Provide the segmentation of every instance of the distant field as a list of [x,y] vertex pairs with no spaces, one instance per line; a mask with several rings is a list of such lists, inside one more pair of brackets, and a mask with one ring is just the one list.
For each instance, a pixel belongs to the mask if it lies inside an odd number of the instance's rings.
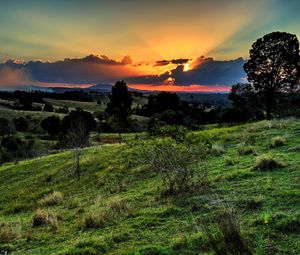
[[[199,172],[202,166],[207,167],[210,184],[207,188],[181,194],[177,196],[161,197],[159,189],[162,180],[151,171],[145,160],[141,162],[139,147],[129,144],[102,145],[85,149],[81,165],[83,176],[79,181],[72,175],[75,166],[73,153],[69,151],[13,164],[6,164],[0,167],[0,221],[11,225],[17,234],[14,239],[7,243],[0,243],[0,251],[8,251],[12,255],[38,255],[42,254],[71,255],[104,254],[117,255],[176,255],[213,254],[203,227],[209,226],[219,210],[224,207],[231,208],[235,211],[243,232],[249,239],[255,254],[300,254],[300,189],[299,185],[300,175],[299,167],[300,159],[299,149],[300,141],[299,120],[288,120],[284,121],[264,121],[256,123],[198,131],[189,134],[194,142],[206,140],[212,143],[218,151],[210,154],[195,170]],[[283,163],[283,167],[268,171],[253,170],[254,162],[263,154],[271,154]],[[33,217],[38,207],[55,216],[58,221],[41,226],[33,226]],[[54,191],[61,192],[62,197],[57,204],[43,204],[41,199],[49,196]],[[101,222],[85,229],[80,228],[83,219],[93,220],[94,216]],[[279,147],[270,147],[272,139],[278,136],[286,140]],[[244,142],[251,143],[253,152],[243,154]]]
[[45,99],[46,102],[48,102],[54,106],[62,107],[66,106],[70,108],[70,110],[74,110],[78,107],[79,107],[87,111],[93,112],[98,111],[102,111],[104,110],[106,106],[102,104],[103,105],[98,105],[97,102],[86,102],[67,100],[63,100],[49,99]]
[[0,117],[10,118],[23,117],[29,116],[33,118],[34,119],[38,119],[40,120],[45,118],[46,117],[56,115],[61,117],[62,119],[65,114],[63,114],[52,112],[36,111],[32,111],[14,110],[3,107],[0,106]]

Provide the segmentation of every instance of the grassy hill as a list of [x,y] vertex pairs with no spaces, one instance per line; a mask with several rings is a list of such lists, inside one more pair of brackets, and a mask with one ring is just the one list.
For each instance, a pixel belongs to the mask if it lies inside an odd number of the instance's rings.
[[[265,121],[237,126],[217,128],[190,133],[189,137],[196,141],[208,141],[213,145],[208,155],[199,164],[198,170],[205,165],[208,175],[209,185],[192,191],[170,196],[161,196],[161,177],[154,173],[145,162],[148,158],[141,160],[140,147],[134,144],[120,144],[99,146],[85,149],[81,164],[82,176],[78,181],[74,175],[74,162],[73,153],[69,151],[17,163],[11,163],[0,166],[0,254],[6,252],[10,254],[75,254],[79,255],[100,254],[146,255],[163,254],[214,254],[208,229],[214,230],[221,210],[229,210],[233,211],[243,236],[249,243],[254,254],[300,254],[300,188],[299,184],[300,140],[300,120],[286,120],[284,121]],[[272,155],[282,166],[269,171],[256,170],[252,167],[261,155]],[[211,232],[212,236],[218,232]]]

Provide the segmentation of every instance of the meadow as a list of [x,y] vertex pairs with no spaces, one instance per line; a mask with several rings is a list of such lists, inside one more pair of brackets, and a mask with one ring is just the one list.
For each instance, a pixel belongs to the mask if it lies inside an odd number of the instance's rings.
[[142,138],[146,139],[145,134],[128,135],[122,144],[107,144],[84,148],[81,163],[82,176],[78,180],[74,174],[75,164],[72,150],[63,151],[55,154],[15,163],[6,163],[0,167],[0,254],[32,254],[83,255],[112,254],[135,255],[202,254],[216,254],[215,239],[219,245],[226,244],[226,235],[218,223],[224,212],[230,212],[234,221],[234,228],[229,224],[225,227],[234,231],[249,246],[249,254],[300,254],[300,198],[299,183],[300,121],[295,119],[256,122],[247,124],[219,127],[209,126],[200,131],[188,132],[186,139],[196,149],[204,144],[209,144],[207,153],[197,155],[194,166],[196,173],[205,173],[198,182],[205,180],[204,185],[196,185],[193,189],[175,194],[163,194],[162,176],[151,168],[150,159],[142,153],[143,142]]

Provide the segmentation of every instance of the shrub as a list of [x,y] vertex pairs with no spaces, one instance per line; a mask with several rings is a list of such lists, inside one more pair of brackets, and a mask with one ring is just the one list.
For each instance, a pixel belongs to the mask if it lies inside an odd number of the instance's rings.
[[236,158],[230,157],[226,157],[224,158],[225,162],[225,165],[228,166],[232,166],[236,164],[237,162],[238,164],[238,159]]
[[273,148],[282,146],[286,143],[286,139],[284,137],[278,136],[273,138],[272,138],[270,147]]
[[4,223],[0,223],[0,243],[8,243],[16,239],[17,238],[17,234],[16,232],[11,225],[11,224],[6,223],[2,222]]
[[58,223],[57,216],[53,213],[49,211],[46,211],[42,209],[37,209],[32,219],[32,225],[33,227],[44,226],[50,226],[54,232],[55,231],[58,229]]
[[38,201],[38,204],[42,206],[51,206],[61,204],[63,200],[63,196],[61,192],[54,191],[54,192],[46,196],[42,199]]
[[225,153],[225,150],[223,146],[218,144],[213,144],[211,148],[211,153],[216,156],[219,156]]
[[253,146],[248,145],[244,144],[240,144],[237,149],[239,154],[240,155],[244,155],[255,154],[255,150]]
[[252,167],[256,170],[271,170],[282,167],[285,165],[273,156],[271,155],[266,154],[268,155],[263,155],[257,158],[254,164],[254,167]]
[[[150,164],[153,171],[160,176],[163,184],[165,194],[177,194],[182,192],[187,191],[195,185],[195,169],[196,157],[195,150],[188,146],[187,145],[175,143],[173,139],[157,139],[159,140],[154,140],[144,146],[142,149],[145,150],[145,154],[146,162]],[[200,179],[198,184],[204,184],[204,174]]]
[[83,220],[83,222],[80,222],[79,226],[85,229],[96,228],[100,228],[104,227],[106,220],[106,214],[104,210],[100,209],[95,211],[91,210],[86,214]]
[[236,219],[231,211],[226,211],[221,214],[216,223],[215,228],[209,228],[204,224],[203,228],[209,241],[210,246],[213,251],[218,255],[231,254],[248,255],[252,254],[249,244],[247,240],[241,231],[239,223]]
[[115,197],[111,199],[108,205],[109,208],[114,212],[119,214],[127,211],[128,210],[128,206],[126,202],[118,197]]

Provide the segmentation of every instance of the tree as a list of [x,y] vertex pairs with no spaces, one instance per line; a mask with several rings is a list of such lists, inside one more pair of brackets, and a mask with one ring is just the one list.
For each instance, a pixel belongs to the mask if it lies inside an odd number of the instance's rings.
[[238,83],[234,85],[233,85],[230,91],[228,98],[232,101],[233,105],[234,108],[244,112],[245,114],[249,116],[250,119],[254,120],[258,120],[263,118],[263,112],[261,109],[262,103],[261,94],[257,93],[253,85],[249,83]]
[[274,107],[276,96],[281,93],[287,93],[297,84],[299,75],[299,43],[296,35],[283,32],[274,32],[264,36],[253,43],[252,47],[250,50],[250,58],[244,65],[244,69],[247,74],[247,78],[250,83],[252,83],[256,91],[262,95],[265,102],[266,112],[267,118],[270,119]]
[[110,115],[109,120],[109,121],[114,128],[118,131],[119,135],[120,139],[121,137],[121,133],[127,130],[130,125],[130,119],[129,119],[131,112],[132,101],[132,97],[128,90],[128,88],[125,82],[123,81],[119,81],[115,83],[115,84],[112,88],[112,92],[110,96],[109,95],[110,100],[105,111]]
[[64,137],[64,140],[67,146],[67,147],[72,148],[74,155],[76,167],[75,168],[75,172],[77,176],[78,179],[80,179],[81,173],[80,161],[82,156],[82,148],[88,144],[89,142],[89,131],[87,123],[84,117],[80,116],[76,119],[73,119],[70,123],[68,130]]
[[91,130],[95,128],[96,124],[92,114],[83,110],[79,108],[75,110],[77,111],[73,111],[63,118],[61,126],[62,132],[62,142],[65,147],[72,148],[74,155],[76,166],[75,171],[78,179],[80,178],[81,174],[80,162],[82,155],[82,148],[89,144],[89,134]]
[[42,128],[51,135],[53,136],[57,135],[60,131],[60,118],[56,116],[50,116],[41,121],[41,126]]
[[8,119],[4,118],[0,118],[0,136],[6,136],[11,134],[15,132],[15,126],[14,126],[13,122]]
[[13,121],[14,124],[17,131],[24,131],[28,129],[28,124],[25,118],[23,117],[18,117],[20,118],[15,118]]
[[44,106],[43,111],[49,112],[53,112],[54,111],[54,107],[50,104],[46,103]]

